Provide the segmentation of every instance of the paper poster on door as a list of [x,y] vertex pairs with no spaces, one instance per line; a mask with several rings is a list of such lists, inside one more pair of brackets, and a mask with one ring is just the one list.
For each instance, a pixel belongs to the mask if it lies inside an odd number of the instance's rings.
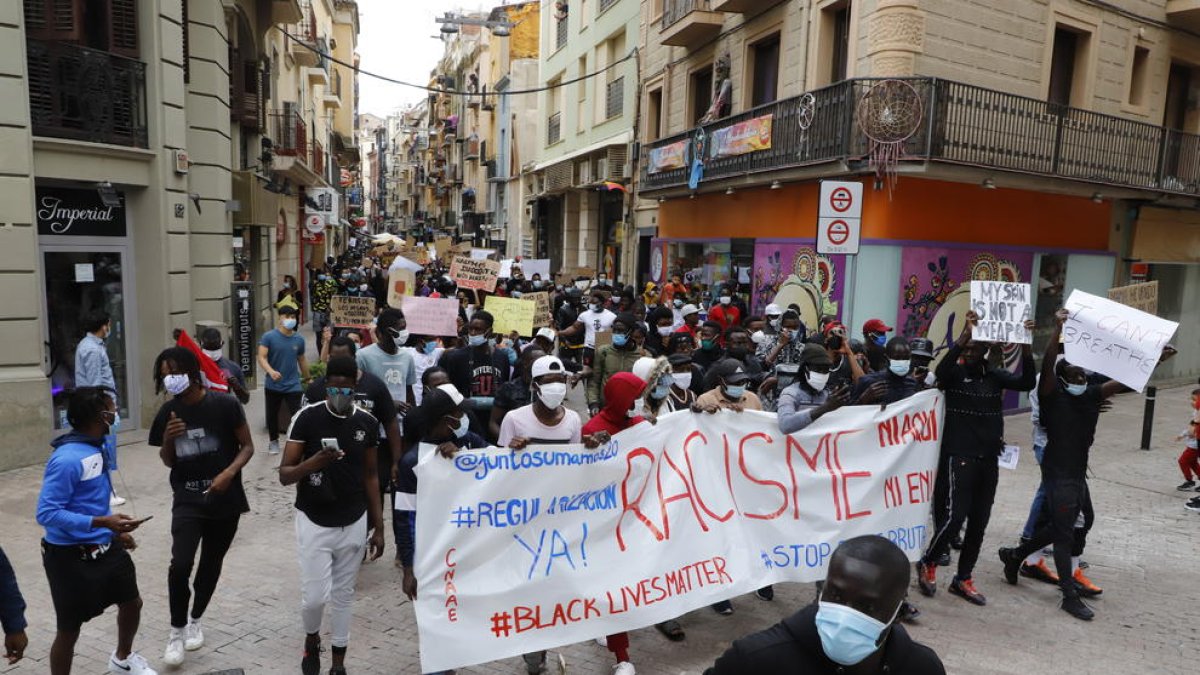
[[94,274],[94,266],[90,263],[78,263],[74,265],[75,277],[75,281],[78,283],[91,283],[95,281]]

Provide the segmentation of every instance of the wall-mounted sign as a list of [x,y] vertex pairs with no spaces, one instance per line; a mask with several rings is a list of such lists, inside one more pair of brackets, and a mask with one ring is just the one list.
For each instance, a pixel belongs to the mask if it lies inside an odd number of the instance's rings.
[[35,213],[39,235],[60,236],[91,236],[124,237],[127,233],[124,195],[118,192],[119,206],[105,206],[96,189],[81,189],[50,187],[37,187]]
[[231,286],[232,315],[233,319],[230,333],[231,353],[232,358],[247,379],[254,378],[255,358],[254,313],[253,288],[251,282],[233,282]]

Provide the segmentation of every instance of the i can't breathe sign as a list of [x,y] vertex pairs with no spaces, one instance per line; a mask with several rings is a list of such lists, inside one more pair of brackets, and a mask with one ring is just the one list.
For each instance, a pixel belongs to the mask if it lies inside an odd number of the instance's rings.
[[973,330],[973,339],[978,341],[1023,344],[1032,344],[1032,335],[1025,327],[1024,323],[1033,316],[1030,284],[1024,283],[972,280],[971,285],[971,309],[978,315],[978,321]]

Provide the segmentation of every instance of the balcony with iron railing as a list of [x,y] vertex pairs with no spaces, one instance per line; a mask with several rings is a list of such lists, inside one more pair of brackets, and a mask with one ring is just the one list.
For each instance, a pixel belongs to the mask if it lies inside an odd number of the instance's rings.
[[137,60],[69,43],[28,38],[26,44],[31,121],[34,135],[143,148],[148,148],[145,64]]
[[556,33],[555,46],[555,50],[561,49],[566,46],[568,39],[568,20],[566,16],[556,19],[555,29]]
[[607,120],[619,116],[623,113],[624,105],[624,76],[616,78],[612,81],[607,83],[605,93],[605,119]]
[[721,32],[726,15],[712,9],[709,0],[663,0],[663,11],[661,20],[660,39],[661,44],[672,46],[694,47],[713,38]]
[[278,155],[299,157],[306,160],[308,155],[307,130],[307,125],[302,116],[295,110],[285,110],[270,113],[271,123],[270,127],[274,153]]
[[318,37],[316,16],[310,0],[305,0],[301,6],[302,17],[299,23],[288,26],[288,33],[296,39],[288,41],[288,48],[299,66],[306,67],[314,67],[319,65],[321,57],[314,50],[317,46]]
[[[1132,120],[933,77],[905,80],[914,93],[905,100],[920,106],[875,108],[877,116],[912,113],[911,134],[898,146],[901,164],[944,163],[1077,181],[1090,184],[1200,196],[1200,136]],[[770,172],[800,169],[838,161],[852,170],[867,169],[872,142],[863,130],[881,120],[863,120],[867,106],[861,105],[865,94],[881,80],[851,79],[792,98],[780,100],[647,144],[642,153],[642,192],[685,188],[693,152],[698,143],[706,147],[702,183],[762,173],[764,181],[771,181]],[[713,146],[714,135],[740,124],[753,123],[770,116],[769,142],[758,149],[738,154],[721,152]]]
[[325,107],[337,109],[341,107],[342,81],[342,77],[340,72],[336,67],[332,69],[329,83],[326,87],[322,100]]
[[562,112],[556,112],[549,116],[547,122],[547,146],[555,144],[562,140],[561,130],[562,126]]

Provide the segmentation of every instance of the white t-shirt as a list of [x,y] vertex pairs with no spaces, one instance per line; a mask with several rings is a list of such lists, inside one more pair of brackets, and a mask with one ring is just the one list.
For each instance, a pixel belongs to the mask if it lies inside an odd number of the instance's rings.
[[415,380],[413,384],[414,400],[414,405],[421,405],[423,386],[421,383],[424,372],[431,367],[435,366],[446,348],[438,347],[430,354],[426,354],[418,350],[412,348],[406,347],[411,352],[414,364],[415,376]]
[[533,442],[543,441],[554,441],[580,444],[582,436],[581,432],[582,424],[581,419],[575,411],[566,408],[563,419],[555,426],[544,425],[537,417],[533,408],[533,403],[508,412],[504,417],[501,423],[498,443],[499,447],[507,447],[512,440],[519,437],[529,439]]
[[595,337],[597,332],[606,332],[610,331],[617,315],[607,309],[603,309],[599,312],[594,312],[590,310],[580,313],[577,319],[585,324],[585,338],[584,343],[585,347],[591,348],[595,348]]

